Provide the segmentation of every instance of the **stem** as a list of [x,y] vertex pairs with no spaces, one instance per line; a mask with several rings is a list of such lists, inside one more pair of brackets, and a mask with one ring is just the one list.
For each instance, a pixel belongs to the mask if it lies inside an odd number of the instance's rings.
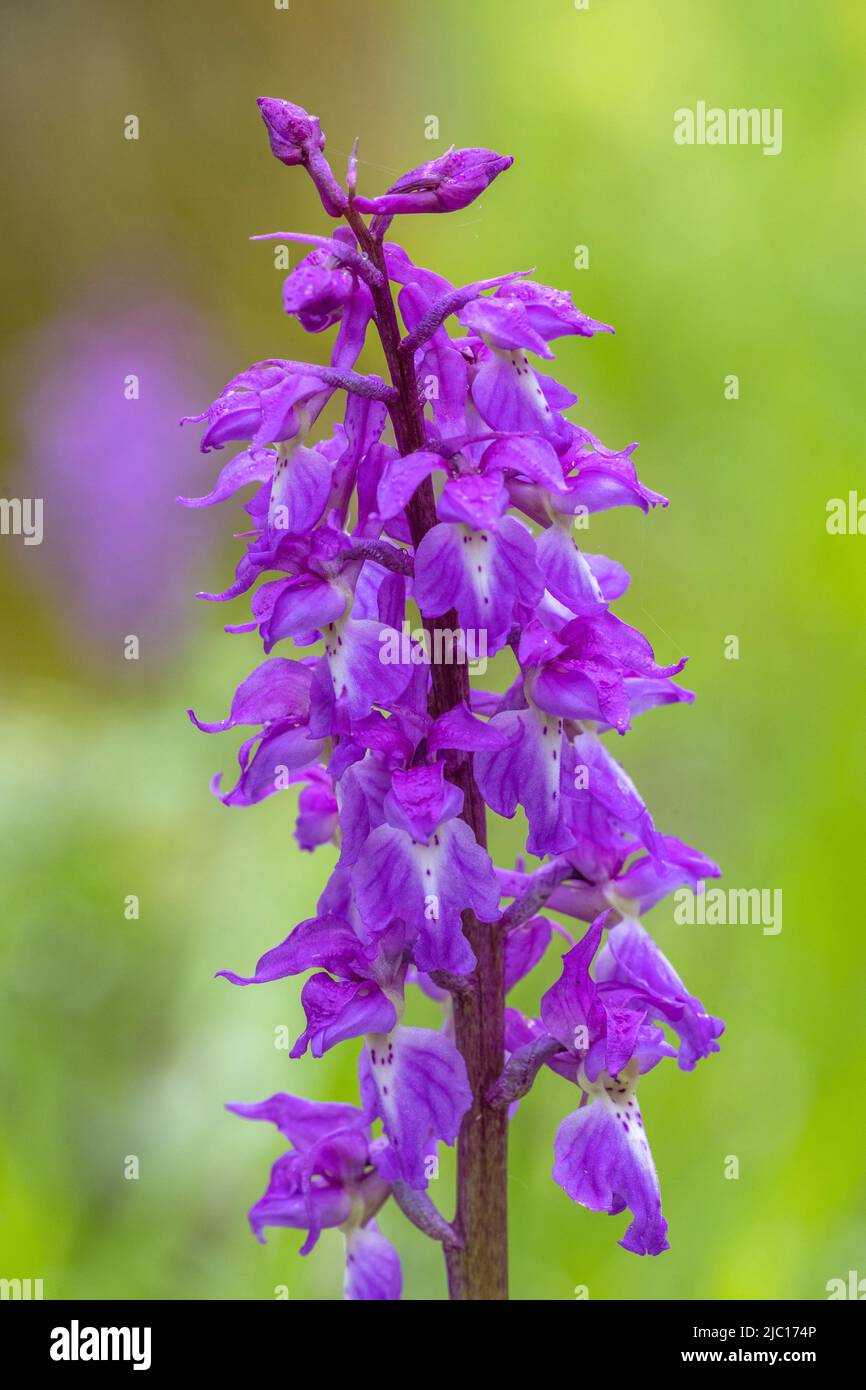
[[488,1095],[488,1103],[495,1108],[506,1108],[529,1092],[541,1067],[557,1053],[563,1051],[562,1045],[558,1040],[547,1035],[543,1035],[520,1048],[512,1054],[499,1079]]
[[[563,857],[551,861],[533,874],[525,876],[526,882],[522,892],[505,885],[500,876],[500,886],[504,896],[513,891],[520,894],[502,915],[498,924],[500,931],[508,932],[530,920],[548,900],[558,886],[566,879],[579,876],[569,861]],[[517,876],[509,873],[509,879]]]
[[288,371],[296,372],[300,375],[317,378],[336,389],[341,389],[368,399],[380,400],[388,404],[394,404],[394,390],[376,376],[367,376],[353,371],[286,359],[277,359],[277,363]]
[[[478,959],[473,990],[454,994],[455,1041],[465,1061],[473,1099],[458,1136],[457,1204],[453,1228],[462,1246],[445,1250],[451,1300],[504,1300],[508,1298],[507,1238],[507,1111],[490,1108],[485,1098],[502,1072],[504,1053],[504,935],[497,927],[480,923],[469,910],[463,914],[464,931]],[[350,204],[344,214],[362,249],[382,276],[382,285],[372,289],[376,323],[397,400],[388,403],[398,449],[403,456],[425,447],[425,430],[411,353],[400,351],[400,335],[382,245]],[[465,664],[433,664],[430,712],[435,719],[469,697],[468,669]],[[473,775],[471,754],[459,752],[448,776],[464,791],[463,817],[482,846],[486,846],[486,811]],[[432,480],[428,477],[419,486],[405,509],[415,552],[428,531],[438,523]],[[454,611],[423,623],[432,639],[437,628],[456,628]]]
[[358,541],[340,558],[345,562],[360,558],[371,560],[395,573],[412,576],[414,570],[412,556],[407,551],[382,540],[368,540]]
[[430,308],[410,333],[405,337],[400,345],[401,354],[411,357],[415,350],[422,346],[430,339],[447,317],[456,313],[474,298],[478,297],[482,290],[492,288],[525,276],[532,272],[511,272],[488,280],[475,282],[467,286],[450,291],[432,304]]
[[404,1181],[394,1181],[391,1187],[391,1192],[397,1204],[410,1221],[432,1239],[441,1241],[446,1249],[456,1247],[459,1243],[454,1230],[441,1215],[426,1192],[421,1192],[409,1187]]

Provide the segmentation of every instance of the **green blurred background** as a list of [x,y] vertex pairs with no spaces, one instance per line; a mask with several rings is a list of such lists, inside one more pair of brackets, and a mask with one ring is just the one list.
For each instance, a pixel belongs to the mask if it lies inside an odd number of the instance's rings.
[[[858,1100],[864,1009],[863,915],[853,887],[864,821],[863,537],[827,535],[826,500],[865,488],[861,433],[866,9],[855,0],[734,0],[723,6],[640,0],[404,3],[151,0],[145,5],[45,1],[3,6],[5,254],[0,265],[6,334],[3,495],[45,495],[44,545],[3,536],[2,1032],[0,1036],[0,1277],[43,1278],[46,1298],[269,1298],[284,1284],[293,1299],[340,1297],[340,1239],[327,1232],[311,1258],[298,1260],[299,1234],[275,1231],[262,1249],[244,1220],[281,1145],[269,1127],[243,1124],[220,1107],[290,1088],[321,1098],[355,1099],[354,1046],[293,1064],[275,1044],[278,1029],[300,1030],[295,984],[237,992],[211,975],[223,965],[243,970],[312,908],[334,855],[301,856],[292,837],[294,792],[230,813],[207,794],[210,774],[233,763],[237,739],[198,735],[183,711],[221,718],[236,683],[261,657],[256,639],[221,633],[245,614],[195,602],[193,591],[227,584],[238,551],[239,507],[181,514],[173,495],[203,491],[219,455],[200,460],[195,429],[174,435],[177,414],[201,409],[233,372],[264,356],[309,354],[302,330],[282,315],[272,248],[246,239],[270,229],[322,230],[323,216],[303,176],[272,161],[253,100],[260,94],[290,97],[320,115],[337,168],[360,133],[362,190],[372,193],[453,142],[512,152],[516,164],[476,205],[450,218],[416,218],[401,232],[410,254],[460,283],[528,265],[618,331],[615,338],[561,341],[554,373],[581,392],[573,416],[617,448],[638,437],[641,477],[673,500],[650,518],[622,510],[592,521],[592,545],[624,561],[634,582],[618,611],[647,632],[663,662],[687,653],[696,706],[648,714],[618,749],[661,826],[720,860],[729,885],[784,890],[784,928],[675,926],[669,902],[649,922],[691,988],[729,1022],[721,1053],[689,1075],[661,1067],[640,1088],[673,1248],[643,1261],[616,1246],[626,1221],[576,1209],[550,1178],[553,1131],[573,1095],[549,1072],[520,1108],[510,1156],[512,1297],[569,1301],[580,1284],[595,1298],[824,1298],[827,1280],[866,1270],[863,1123]],[[175,385],[132,420],[150,483],[125,482],[127,428],[114,432],[120,378],[138,369],[135,350],[112,354],[112,322],[159,300],[177,305],[183,331],[156,330],[156,350]],[[674,145],[673,111],[697,103],[784,108],[784,152]],[[444,1297],[440,1253],[387,1208],[381,1223],[403,1250],[407,1298]],[[89,314],[107,337],[112,376],[104,417],[77,343]],[[90,527],[99,590],[116,608],[97,616],[76,569]],[[141,565],[159,603],[150,617],[124,582]],[[508,861],[520,841],[517,821],[495,831],[495,852]],[[143,633],[140,660],[124,660],[123,636]],[[437,1199],[449,1211],[451,1165],[444,1164]],[[140,139],[123,139],[126,115],[140,117]],[[140,897],[140,920],[123,916],[128,894]],[[725,400],[724,379],[739,376],[740,399]],[[440,141],[424,139],[427,116],[439,117]],[[575,269],[575,246],[589,247],[589,269]],[[518,1003],[533,1010],[538,990],[523,985]],[[727,636],[739,637],[739,660],[724,659]],[[724,1178],[727,1155],[739,1158],[739,1180]],[[139,1180],[123,1177],[128,1155],[139,1158]],[[537,984],[554,978],[554,952]]]

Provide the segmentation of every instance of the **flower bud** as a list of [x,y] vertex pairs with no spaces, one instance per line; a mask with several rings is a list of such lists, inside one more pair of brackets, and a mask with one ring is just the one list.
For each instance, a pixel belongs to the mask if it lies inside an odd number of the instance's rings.
[[402,176],[384,195],[371,199],[360,197],[355,199],[355,206],[360,212],[384,215],[392,215],[404,213],[449,212],[460,210],[475,200],[499,174],[512,165],[513,159],[482,148],[470,148],[450,151]]
[[311,116],[302,108],[285,100],[262,97],[256,101],[267,129],[272,152],[276,158],[288,166],[303,164],[308,161],[311,150],[322,150],[326,142],[320,128],[318,118]]

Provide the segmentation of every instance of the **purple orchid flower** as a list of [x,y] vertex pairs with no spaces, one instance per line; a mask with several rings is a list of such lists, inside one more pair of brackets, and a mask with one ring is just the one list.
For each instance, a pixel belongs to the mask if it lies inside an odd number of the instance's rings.
[[511,282],[500,287],[492,297],[472,299],[461,311],[459,317],[464,326],[483,338],[489,347],[510,352],[523,349],[530,350],[543,357],[553,357],[547,344],[555,337],[574,335],[589,337],[598,332],[613,332],[612,328],[588,317],[576,308],[569,294],[527,280]]
[[[234,578],[212,603],[248,595],[249,616],[226,631],[260,636],[265,658],[239,686],[224,719],[189,718],[207,734],[245,728],[236,786],[218,796],[231,807],[260,804],[277,791],[300,785],[295,835],[301,850],[334,848],[335,862],[315,912],[260,957],[252,975],[218,972],[238,987],[300,978],[304,1026],[290,1053],[329,1068],[337,1046],[357,1054],[361,1108],[278,1096],[235,1112],[274,1122],[290,1143],[249,1217],[256,1235],[274,1224],[306,1230],[305,1254],[327,1228],[344,1232],[347,1298],[398,1299],[399,1258],[374,1221],[389,1196],[413,1224],[443,1247],[452,1299],[507,1298],[506,1201],[508,1127],[542,1065],[579,1089],[580,1102],[558,1127],[553,1178],[590,1210],[632,1214],[621,1245],[639,1255],[668,1248],[658,1180],[635,1093],[639,1078],[670,1056],[686,1072],[718,1049],[723,1026],[685,986],[639,919],[666,894],[720,872],[703,853],[658,830],[647,804],[609,746],[646,710],[695,698],[673,680],[685,663],[659,664],[646,637],[613,611],[630,582],[622,564],[578,545],[579,518],[626,505],[647,512],[668,502],[639,479],[631,446],[616,452],[568,417],[577,395],[533,364],[552,359],[554,340],[613,332],[577,308],[569,295],[511,270],[458,287],[385,237],[394,216],[465,208],[512,162],[486,149],[454,150],[413,170],[377,198],[359,193],[357,143],[342,187],[328,163],[319,120],[291,103],[264,97],[259,104],[275,158],[309,173],[327,214],[342,223],[330,236],[272,233],[310,248],[285,281],[282,306],[311,334],[335,333],[324,365],[273,358],[235,376],[201,417],[203,451],[238,446],[205,496],[182,500],[204,510],[249,488]],[[557,933],[569,943],[560,978],[542,997],[536,1019],[505,1007],[509,990],[530,980]],[[526,849],[539,866],[496,867],[487,846],[487,811],[511,819],[521,807],[528,822]],[[433,1202],[440,1144],[457,1145],[460,1179],[452,1223]],[[469,665],[481,645],[507,675],[497,692],[473,686]],[[386,378],[355,369],[373,332],[383,350]],[[547,911],[592,924],[579,942]],[[440,1027],[418,1026],[412,1012],[420,1004],[439,1013]]]
[[387,1142],[376,1153],[375,1160],[382,1175],[391,1182],[403,1181],[412,1189],[423,1190],[434,1170],[429,1161],[434,1158],[437,1141],[454,1144],[473,1099],[464,1059],[452,1040],[445,1033],[417,1027],[400,1027],[390,1033],[369,1037],[360,1061],[360,1091],[367,1119],[381,1119]]
[[227,1109],[245,1118],[272,1122],[293,1147],[274,1163],[266,1191],[250,1210],[249,1219],[254,1234],[264,1244],[263,1231],[269,1227],[286,1227],[308,1231],[300,1254],[310,1254],[323,1230],[336,1227],[344,1234],[346,1267],[345,1296],[353,1300],[400,1300],[402,1281],[399,1255],[379,1231],[373,1218],[391,1192],[372,1160],[372,1143],[362,1112],[352,1106],[334,1103],[315,1103],[283,1093],[256,1104],[228,1104]]
[[499,174],[511,166],[513,158],[480,148],[452,150],[406,173],[385,194],[375,198],[355,197],[354,204],[358,212],[390,216],[406,213],[452,212],[461,210],[478,197]]
[[391,789],[382,803],[386,821],[370,833],[351,875],[360,917],[370,930],[384,924],[396,903],[412,935],[414,960],[422,971],[444,970],[454,974],[470,974],[476,958],[462,930],[461,913],[469,907],[483,921],[494,921],[498,915],[499,889],[492,863],[460,816],[464,798],[459,788],[444,778],[444,762],[393,774]]
[[621,988],[625,998],[630,988],[634,990],[636,999],[649,1001],[647,1013],[658,1023],[667,1025],[679,1036],[678,1061],[682,1070],[692,1070],[697,1061],[719,1050],[718,1039],[724,1031],[724,1023],[706,1013],[700,1000],[688,994],[682,981],[653,940],[637,920],[626,918],[611,929],[596,964],[596,977],[601,985],[608,984]]
[[416,554],[414,594],[424,617],[440,617],[455,608],[462,628],[484,634],[488,650],[492,655],[504,645],[511,627],[517,602],[537,602],[543,591],[543,581],[535,559],[533,540],[528,530],[515,518],[506,516],[507,494],[500,479],[475,475],[447,482],[439,506],[440,524],[428,531]]
[[219,792],[220,774],[215,777],[211,788],[227,806],[251,805],[288,786],[300,770],[312,771],[324,750],[323,740],[310,738],[309,727],[311,672],[308,667],[284,658],[273,658],[261,664],[237,687],[228,718],[214,723],[202,723],[190,709],[189,718],[201,730],[208,733],[222,732],[239,725],[261,725],[261,730],[242,744],[238,757],[240,776],[235,788],[224,794]]
[[291,438],[301,429],[301,412],[319,414],[330,393],[320,377],[301,373],[275,362],[258,364],[232,379],[206,411],[197,416],[185,417],[183,423],[208,423],[200,447],[202,452],[223,448],[228,443],[247,439],[257,448]]
[[290,167],[300,165],[305,166],[319,193],[325,211],[332,217],[340,216],[346,206],[346,195],[335,179],[323,154],[325,142],[318,119],[294,104],[281,99],[259,98],[258,103],[260,113],[267,129],[272,153],[282,163]]
[[293,780],[303,780],[306,784],[300,793],[298,803],[299,813],[296,821],[295,836],[301,849],[310,852],[320,846],[333,841],[339,822],[339,805],[333,789],[333,780],[325,769],[315,766],[293,775]]
[[570,1066],[577,1062],[577,1080],[587,1100],[563,1121],[556,1136],[554,1178],[572,1198],[589,1209],[616,1215],[628,1206],[633,1218],[620,1244],[637,1254],[658,1254],[668,1248],[667,1224],[662,1216],[659,1185],[635,1091],[638,1078],[660,1062],[668,1049],[661,1030],[645,1026],[646,1008],[625,1006],[628,992],[600,988],[590,977],[590,963],[598,948],[605,919],[599,918],[564,958],[561,978],[541,999],[541,1018],[548,1033],[564,1047]]
[[[381,1119],[386,1142],[377,1149],[375,1163],[390,1181],[402,1180],[412,1188],[423,1189],[427,1184],[426,1163],[438,1142],[453,1144],[471,1100],[464,1060],[448,1036],[427,1029],[401,1026],[408,959],[406,949],[407,927],[398,919],[378,932],[366,932],[352,901],[344,870],[339,870],[319,904],[320,916],[298,925],[285,941],[260,958],[254,976],[245,978],[228,971],[218,972],[236,985],[267,983],[315,969],[300,993],[308,1024],[290,1053],[297,1058],[309,1048],[317,1058],[341,1042],[360,1037],[366,1039],[361,1058],[361,1093],[367,1119]],[[339,907],[344,916],[329,914],[330,906]]]
[[526,626],[521,638],[519,653],[524,670],[527,695],[542,709],[561,718],[596,721],[623,734],[631,724],[631,702],[626,680],[642,677],[658,680],[675,675],[685,666],[687,658],[665,667],[656,665],[651,645],[643,635],[610,612],[605,609],[588,617],[576,617],[553,635],[539,620]]
[[312,333],[321,332],[339,322],[356,286],[357,280],[339,257],[326,248],[314,247],[288,276],[283,284],[283,308],[287,314],[295,316],[305,331]]
[[311,149],[322,150],[325,144],[318,119],[308,114],[303,108],[282,99],[260,98],[257,103],[268,132],[272,152],[278,160],[289,166],[307,163]]

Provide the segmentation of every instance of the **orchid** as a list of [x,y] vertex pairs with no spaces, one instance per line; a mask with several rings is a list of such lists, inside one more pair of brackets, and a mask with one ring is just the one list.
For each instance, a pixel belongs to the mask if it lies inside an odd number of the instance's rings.
[[[660,830],[614,747],[644,712],[695,698],[674,680],[686,662],[659,663],[646,637],[612,611],[630,581],[620,563],[577,546],[572,522],[612,508],[668,506],[638,478],[632,446],[613,450],[566,416],[577,396],[534,362],[553,360],[552,341],[614,331],[575,307],[570,295],[512,271],[461,287],[420,265],[389,234],[395,216],[458,211],[480,196],[513,161],[488,149],[453,150],[407,173],[382,195],[359,195],[357,142],[342,186],[328,162],[319,120],[290,102],[264,97],[258,103],[276,159],[310,174],[327,215],[341,224],[330,235],[276,234],[308,248],[283,285],[283,309],[312,335],[337,330],[326,365],[274,357],[236,375],[199,416],[204,452],[241,444],[204,497],[179,499],[194,509],[223,504],[251,486],[235,578],[211,603],[249,596],[249,619],[226,630],[259,637],[264,657],[236,689],[225,718],[190,720],[209,736],[243,729],[235,786],[212,785],[226,807],[248,806],[300,786],[295,834],[301,850],[333,856],[314,916],[299,923],[251,969],[218,972],[236,987],[271,985],[304,975],[300,998],[306,1021],[290,1057],[311,1054],[323,1068],[336,1046],[358,1051],[358,1094],[342,1105],[284,1095],[229,1108],[246,1118],[270,1120],[292,1147],[275,1162],[266,1191],[249,1212],[256,1236],[275,1225],[307,1231],[303,1255],[331,1228],[345,1235],[347,1298],[390,1301],[402,1296],[399,1257],[376,1223],[389,1202],[443,1249],[451,1299],[507,1299],[506,1168],[508,1129],[544,1065],[572,1086],[552,1148],[554,1180],[583,1208],[632,1216],[619,1244],[632,1253],[655,1256],[669,1247],[659,1180],[635,1092],[642,1077],[670,1059],[687,1071],[717,1050],[723,1027],[688,990],[640,920],[666,894],[720,873],[708,856]],[[521,807],[529,824],[525,850],[538,864],[495,865],[487,848],[487,812],[511,819]],[[506,1007],[507,992],[536,969],[558,940],[569,947],[533,1018]],[[440,1145],[457,1145],[457,1209],[449,1220],[431,1194]],[[471,679],[468,651],[495,656],[506,688],[486,689]],[[440,1028],[415,1026],[411,1012],[420,992],[442,1007]],[[359,369],[367,339],[380,343],[385,375]],[[541,909],[589,925],[579,940]],[[326,430],[319,420],[336,402],[339,418]]]

